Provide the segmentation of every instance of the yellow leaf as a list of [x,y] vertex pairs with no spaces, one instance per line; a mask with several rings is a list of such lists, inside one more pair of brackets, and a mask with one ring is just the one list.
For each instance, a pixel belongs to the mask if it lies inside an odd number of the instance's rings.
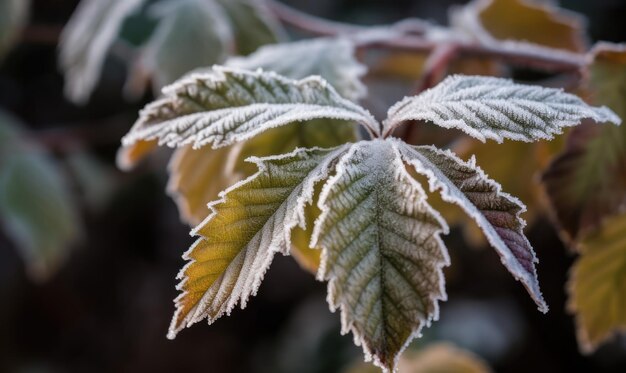
[[[314,222],[321,213],[318,207],[314,204],[305,207],[306,225],[306,230],[296,226],[292,232],[292,247],[291,254],[300,265],[300,266],[313,274],[316,274],[321,262],[321,250],[317,248],[310,248],[309,246],[310,238],[313,232],[313,226]],[[316,196],[313,200],[317,200]]]
[[586,353],[593,352],[599,345],[607,340],[616,332],[626,332],[626,214],[621,214],[606,221],[602,227],[585,238],[581,246],[582,255],[575,264],[571,273],[568,288],[570,297],[568,305],[569,310],[576,314],[579,344],[582,351]]
[[[388,55],[381,59],[372,69],[371,74],[382,76],[391,76],[413,80],[420,79],[422,76],[425,63],[428,55],[424,53],[406,52],[397,52]],[[481,75],[488,76],[499,76],[503,75],[502,66],[495,61],[484,57],[464,56],[463,57],[452,61],[448,69],[449,74]]]
[[221,191],[243,179],[244,175],[234,169],[238,158],[232,146],[213,150],[205,148],[195,150],[190,146],[176,150],[169,163],[170,178],[168,182],[167,191],[176,201],[182,220],[192,225],[198,225],[206,216],[208,211],[207,203],[216,200]]
[[470,352],[457,348],[451,345],[442,343],[433,345],[412,357],[408,357],[404,359],[405,363],[400,365],[400,372],[413,373],[486,373],[491,371],[485,362]]
[[[419,352],[406,352],[400,359],[398,373],[487,373],[492,371],[487,364],[474,354],[446,343],[439,343],[428,346]],[[344,373],[375,373],[380,371],[371,365],[363,363],[359,363]]]
[[483,26],[494,38],[502,40],[516,40],[534,43],[549,47],[579,52],[586,50],[586,40],[584,34],[585,20],[580,16],[572,12],[562,10],[552,6],[524,0],[481,0],[476,3],[479,13],[479,18]]
[[[563,238],[567,241],[577,241],[588,230],[593,230],[601,222],[603,217],[619,213],[626,200],[626,125],[616,126],[608,124],[598,126],[586,123],[570,131],[565,148],[543,174],[543,180],[548,197]],[[626,44],[599,43],[590,54],[588,72],[589,83],[587,88],[594,103],[606,105],[616,112],[622,119],[626,119]]]
[[141,140],[128,147],[122,147],[118,150],[116,162],[118,167],[122,170],[129,170],[133,168],[147,156],[153,152],[158,146],[158,140],[145,141]]

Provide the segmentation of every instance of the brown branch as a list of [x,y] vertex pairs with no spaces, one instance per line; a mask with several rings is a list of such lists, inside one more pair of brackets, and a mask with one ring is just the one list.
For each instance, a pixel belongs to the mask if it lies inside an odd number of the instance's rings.
[[[533,68],[553,72],[569,72],[580,69],[586,62],[584,55],[526,43],[499,42],[492,45],[486,45],[474,43],[457,44],[459,56],[490,57],[512,65]],[[357,26],[325,20],[314,16],[309,15],[273,0],[266,0],[273,13],[284,23],[315,35],[326,36],[352,34],[366,29],[366,27]],[[439,44],[426,39],[414,30],[409,29],[403,36],[385,39],[358,41],[358,48],[363,49],[381,48],[422,53],[431,53]],[[397,31],[402,31],[402,27],[396,27]],[[427,27],[425,22],[422,26]]]
[[279,20],[288,25],[303,31],[320,36],[333,36],[341,34],[348,34],[364,30],[365,27],[358,26],[324,19],[299,11],[276,0],[266,0],[269,9]]

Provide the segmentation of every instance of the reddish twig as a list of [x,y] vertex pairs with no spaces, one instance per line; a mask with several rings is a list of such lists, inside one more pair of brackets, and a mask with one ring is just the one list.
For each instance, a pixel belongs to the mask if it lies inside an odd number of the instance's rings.
[[[523,44],[533,48],[523,48],[521,44],[503,42],[490,45],[484,45],[475,43],[457,44],[459,56],[473,56],[494,58],[508,64],[539,69],[551,72],[569,72],[580,69],[587,62],[584,55],[546,47],[535,46],[531,44]],[[368,28],[330,21],[309,15],[273,0],[267,0],[271,11],[284,23],[315,35],[329,36],[354,33]],[[439,44],[426,39],[414,30],[410,30],[400,37],[393,37],[386,39],[366,40],[359,43],[358,48],[363,49],[382,48],[423,53],[431,53]],[[402,31],[402,27],[396,27],[397,30]],[[424,22],[420,27],[426,27]]]
[[295,28],[320,36],[332,36],[340,34],[348,34],[364,30],[364,27],[338,22],[326,20],[321,18],[310,15],[283,4],[275,0],[266,0],[267,5],[273,14],[284,23]]

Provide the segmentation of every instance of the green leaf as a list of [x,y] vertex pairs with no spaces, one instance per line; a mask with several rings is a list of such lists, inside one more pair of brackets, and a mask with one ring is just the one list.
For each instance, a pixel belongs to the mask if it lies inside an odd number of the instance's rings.
[[82,232],[76,208],[60,171],[48,154],[34,144],[24,143],[15,120],[0,112],[0,221],[7,236],[14,241],[25,261],[29,275],[36,280],[45,280],[56,271],[68,255],[71,245]]
[[107,53],[112,45],[118,37],[123,21],[131,14],[141,7],[145,0],[82,0],[63,31],[60,42],[59,64],[65,75],[65,95],[74,102],[81,104],[88,100],[100,77]]
[[30,6],[30,0],[0,0],[0,61],[13,45],[19,33],[26,22]]
[[522,282],[537,305],[540,311],[547,312],[548,308],[541,294],[534,264],[538,261],[530,244],[522,232],[526,222],[519,215],[525,211],[525,206],[516,198],[502,192],[499,184],[488,178],[476,164],[473,157],[469,162],[464,162],[449,151],[443,151],[431,146],[410,146],[395,139],[406,162],[412,165],[417,172],[428,177],[431,193],[440,190],[443,200],[458,205],[477,223],[489,242],[496,250],[501,258],[502,262],[516,279]]
[[148,10],[150,15],[160,21],[152,36],[145,46],[139,63],[152,78],[154,86],[158,89],[173,82],[189,71],[199,67],[222,62],[227,56],[231,48],[232,32],[226,14],[220,5],[212,0],[167,0],[152,5]]
[[578,330],[578,340],[582,351],[586,353],[592,352],[602,343],[606,341],[618,332],[626,333],[626,214],[621,214],[606,221],[601,228],[584,238],[581,247],[581,256],[575,264],[571,272],[568,288],[570,297],[568,307],[571,312],[575,313]]
[[[587,123],[573,130],[568,137],[566,148],[552,163],[542,177],[548,196],[564,238],[568,240],[577,240],[584,232],[597,226],[603,218],[619,211],[626,201],[626,126],[593,126]],[[626,44],[619,45],[602,43],[593,49],[590,60],[590,87],[594,102],[610,106],[621,118],[626,118]]]
[[276,252],[289,253],[291,229],[306,224],[304,213],[305,205],[311,203],[316,183],[326,178],[335,159],[345,151],[345,146],[333,149],[299,149],[287,155],[263,158],[251,158],[260,167],[258,172],[246,180],[231,187],[221,194],[222,199],[209,205],[212,211],[209,217],[193,231],[199,238],[184,256],[189,262],[178,275],[182,280],[178,288],[183,292],[176,300],[177,309],[170,327],[169,338],[173,338],[183,328],[206,318],[212,322],[224,313],[229,313],[239,302],[244,308],[250,296],[255,294]]
[[448,255],[439,234],[448,230],[447,226],[436,211],[427,204],[425,191],[406,171],[394,142],[382,140],[355,143],[339,162],[335,173],[324,186],[318,204],[323,214],[316,221],[312,244],[323,249],[319,278],[329,281],[328,290],[331,309],[341,308],[343,332],[353,331],[356,344],[361,344],[368,360],[373,359],[374,363],[388,372],[395,369],[399,355],[411,339],[418,335],[423,326],[438,318],[438,300],[446,299],[442,267],[449,264]]
[[554,135],[562,133],[563,128],[578,125],[582,119],[588,118],[600,122],[621,123],[621,119],[607,107],[596,108],[588,105],[575,95],[566,93],[562,90],[529,85],[517,84],[510,80],[500,78],[456,75],[447,78],[435,87],[413,97],[407,97],[390,108],[383,133],[389,133],[402,122],[410,120],[425,120],[445,128],[456,128],[482,141],[492,139],[501,142],[505,139],[532,142],[541,139],[552,139]]
[[289,80],[277,74],[259,71],[253,72],[216,66],[213,73],[193,75],[180,81],[164,90],[165,97],[147,106],[142,112],[140,118],[123,140],[123,145],[128,147],[139,141],[159,139],[159,143],[174,147],[192,144],[196,148],[209,144],[215,148],[246,140],[266,130],[292,123],[324,118],[358,122],[364,125],[373,133],[378,133],[378,123],[365,109],[343,98],[325,81],[317,77],[312,77],[299,81]]
[[263,45],[276,43],[283,39],[285,33],[280,24],[269,11],[263,1],[255,0],[218,0],[219,4],[223,6],[224,10],[227,14],[232,25],[235,39],[236,49],[239,54],[247,55],[253,52],[259,47]]

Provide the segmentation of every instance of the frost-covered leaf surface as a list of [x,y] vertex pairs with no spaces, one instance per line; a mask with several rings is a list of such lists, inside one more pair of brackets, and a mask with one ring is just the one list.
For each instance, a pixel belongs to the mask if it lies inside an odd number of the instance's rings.
[[30,0],[0,0],[0,61],[12,46],[26,21],[30,5]]
[[77,103],[85,103],[99,80],[107,53],[118,36],[120,29],[125,18],[135,11],[143,4],[146,0],[82,0],[61,35],[59,63],[65,74],[65,92],[68,98]]
[[153,86],[158,89],[172,83],[189,71],[200,66],[207,66],[222,62],[232,48],[232,31],[225,13],[221,6],[213,0],[167,0],[153,4],[148,10],[148,14],[159,21],[157,28],[144,48],[140,62],[146,73],[152,76]]
[[[366,94],[366,90],[360,78],[365,74],[366,67],[358,62],[354,55],[354,44],[346,39],[322,38],[291,43],[283,43],[260,48],[257,52],[245,57],[232,57],[225,62],[225,66],[249,70],[256,70],[260,68],[267,71],[271,71],[292,79],[301,79],[313,75],[319,75],[334,87],[340,95],[355,102]],[[335,146],[354,140],[353,131],[340,125],[338,121],[324,120],[314,125],[299,127],[299,131],[285,130],[285,134],[278,135],[278,130],[272,131],[277,139],[285,135],[284,141],[279,139],[279,145],[285,142],[307,147],[313,146],[328,147]],[[149,142],[141,141],[129,147],[122,148],[118,154],[118,166],[122,169],[127,170],[131,168],[156,147],[156,141]],[[285,153],[294,149],[272,146],[272,152],[262,153],[257,154],[253,153],[247,154],[262,156]],[[194,70],[194,73],[214,73],[213,67]],[[264,152],[264,146],[253,146],[259,151]],[[263,140],[266,146],[271,144]]]
[[449,77],[435,87],[415,96],[406,98],[389,109],[384,132],[388,132],[404,121],[413,120],[426,120],[445,128],[456,128],[480,140],[491,139],[501,142],[505,139],[509,139],[530,142],[540,139],[552,139],[554,135],[562,133],[563,128],[577,125],[585,118],[593,119],[597,122],[612,122],[618,124],[622,121],[607,107],[591,107],[577,96],[563,92],[562,90],[522,84],[517,84],[510,80],[497,78],[459,75]]
[[248,57],[232,58],[226,64],[230,66],[253,70],[259,68],[286,76],[292,79],[300,79],[313,75],[319,75],[329,82],[343,97],[355,101],[365,96],[366,88],[361,81],[361,77],[365,74],[367,68],[355,59],[355,46],[350,40],[343,38],[320,38],[295,42],[264,46]]
[[[545,188],[564,238],[576,240],[585,230],[592,229],[600,223],[604,217],[622,211],[626,205],[626,126],[594,126],[588,122],[570,132],[565,150],[554,160],[543,176]],[[590,83],[591,96],[595,102],[609,106],[622,118],[626,118],[626,45],[601,43],[591,52]]]
[[262,0],[217,0],[228,16],[233,32],[234,42],[236,49],[239,54],[246,55],[253,52],[262,45],[276,43],[283,39],[285,33],[280,24],[269,11]]
[[601,344],[617,333],[626,333],[626,214],[621,214],[606,221],[601,228],[586,237],[583,241],[581,247],[581,256],[575,264],[572,270],[568,288],[570,296],[568,307],[570,311],[576,314],[578,340],[581,350],[586,353],[592,352]]
[[130,146],[138,141],[159,139],[159,143],[174,147],[191,144],[196,148],[208,145],[215,147],[225,146],[248,139],[268,129],[286,125],[291,123],[323,118],[359,122],[376,134],[379,130],[378,123],[366,110],[342,97],[324,79],[313,77],[298,81],[291,80],[270,72],[257,71],[253,72],[216,66],[211,73],[190,76],[165,89],[165,97],[147,106],[142,112],[140,118],[123,140],[123,145]]
[[304,224],[304,205],[311,202],[314,191],[314,185],[328,176],[331,163],[345,151],[345,147],[331,149],[298,149],[290,154],[253,160],[259,167],[258,173],[222,193],[222,199],[209,205],[213,213],[193,231],[199,238],[184,257],[190,261],[180,273],[181,282],[178,288],[183,292],[176,300],[177,310],[172,321],[169,337],[173,338],[180,329],[206,318],[211,322],[225,313],[229,313],[238,303],[244,308],[248,298],[255,293],[276,252],[289,253],[290,233],[295,226]]
[[72,243],[79,237],[81,230],[75,204],[71,198],[69,189],[64,180],[61,171],[46,152],[31,143],[25,143],[19,129],[19,125],[12,117],[0,112],[0,215],[1,229],[15,244],[26,263],[28,273],[34,280],[45,280],[55,272],[67,257]]
[[394,143],[385,139],[355,143],[338,163],[335,175],[324,185],[318,204],[322,213],[316,224],[312,243],[321,247],[323,251],[319,277],[328,281],[329,301],[332,310],[341,309],[342,327],[344,334],[352,330],[356,342],[363,347],[366,357],[386,371],[394,370],[400,353],[412,338],[418,335],[421,328],[438,317],[438,300],[446,299],[442,267],[450,262],[439,234],[447,230],[446,222],[427,204],[424,190],[406,171]]
[[395,139],[405,161],[413,166],[417,172],[428,177],[431,191],[439,190],[444,200],[458,205],[475,221],[485,234],[488,241],[496,249],[503,263],[516,279],[522,282],[542,312],[547,312],[548,308],[540,292],[535,266],[537,260],[534,252],[523,232],[525,223],[520,216],[526,207],[516,198],[501,191],[500,185],[487,177],[475,163],[474,159],[468,162],[464,162],[449,151],[443,151],[431,146],[409,146]]

